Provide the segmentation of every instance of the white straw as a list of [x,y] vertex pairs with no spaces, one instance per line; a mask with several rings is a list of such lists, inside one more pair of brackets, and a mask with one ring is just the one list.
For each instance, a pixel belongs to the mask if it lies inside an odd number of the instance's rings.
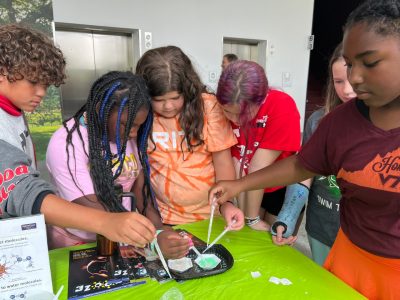
[[231,225],[232,225],[237,222],[235,221],[237,220],[233,220],[232,222],[220,235],[208,246],[207,247],[202,253],[204,253],[209,249],[224,236],[227,232],[231,230]]
[[168,274],[171,279],[172,277],[170,273],[169,269],[164,257],[160,248],[157,241],[156,240],[154,244],[156,249],[156,250],[158,254],[164,268]]
[[195,252],[197,256],[201,256],[202,255],[195,246],[193,246],[189,248],[191,249]]
[[215,208],[216,206],[216,202],[215,204],[216,199],[214,198],[212,203],[211,206],[211,211],[210,215],[208,231],[207,240],[207,246],[209,245],[210,237],[211,234],[213,221]]
[[61,293],[64,287],[64,285],[62,285],[59,289],[55,296],[54,295],[53,300],[58,300]]

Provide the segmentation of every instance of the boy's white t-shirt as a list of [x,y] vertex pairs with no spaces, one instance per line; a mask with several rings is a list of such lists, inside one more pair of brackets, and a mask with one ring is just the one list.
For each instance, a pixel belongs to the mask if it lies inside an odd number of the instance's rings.
[[[82,136],[81,140],[76,130],[74,131],[71,144],[69,145],[69,169],[68,169],[68,156],[66,150],[66,144],[67,130],[63,127],[57,130],[53,135],[49,143],[46,156],[46,162],[50,175],[52,181],[57,188],[58,195],[65,200],[72,201],[85,195],[91,195],[95,194],[92,180],[90,174],[88,153],[88,132],[85,126],[79,126]],[[116,179],[115,183],[122,185],[124,192],[129,192],[141,170],[137,147],[135,141],[131,140],[127,143],[126,154],[122,169],[121,175]],[[64,229],[53,226],[49,226],[48,235],[50,248],[70,246],[76,244],[94,241],[96,234],[73,229]],[[131,205],[130,198],[123,198],[123,204],[126,209],[131,210]],[[113,154],[117,153],[116,147],[116,143],[110,143],[110,147]],[[70,120],[67,124],[68,128],[72,127],[74,120]],[[70,174],[70,170],[74,177],[75,183]],[[117,171],[115,166],[113,172]]]

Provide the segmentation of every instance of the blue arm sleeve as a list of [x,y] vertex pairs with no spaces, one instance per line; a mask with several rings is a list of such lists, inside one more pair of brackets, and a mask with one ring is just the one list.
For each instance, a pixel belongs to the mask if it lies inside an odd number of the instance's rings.
[[271,227],[271,233],[276,236],[276,229],[280,224],[286,228],[282,237],[288,237],[292,235],[296,225],[300,213],[308,198],[309,193],[309,189],[305,185],[298,183],[287,186],[284,203],[275,223]]

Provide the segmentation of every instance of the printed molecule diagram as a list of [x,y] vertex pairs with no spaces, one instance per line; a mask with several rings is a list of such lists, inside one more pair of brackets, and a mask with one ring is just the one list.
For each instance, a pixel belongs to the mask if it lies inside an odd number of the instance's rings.
[[31,256],[28,256],[22,257],[19,255],[12,254],[11,256],[7,257],[7,255],[4,255],[0,256],[0,280],[4,278],[8,275],[12,273],[18,273],[18,271],[25,271],[25,270],[34,268],[34,266],[33,261]]

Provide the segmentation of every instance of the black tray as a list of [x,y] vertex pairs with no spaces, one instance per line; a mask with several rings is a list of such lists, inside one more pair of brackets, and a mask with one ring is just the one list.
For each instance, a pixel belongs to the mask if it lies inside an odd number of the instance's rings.
[[[199,267],[195,262],[195,260],[197,257],[196,253],[192,249],[186,257],[190,258],[192,261],[193,267],[189,269],[184,272],[178,272],[171,269],[170,268],[170,272],[174,279],[179,280],[184,280],[200,278],[219,274],[227,271],[233,266],[234,260],[232,256],[228,250],[224,246],[220,244],[216,244],[204,253],[207,254],[215,254],[221,261],[215,269],[209,270],[205,270]],[[207,247],[204,245],[200,245],[195,247],[201,252]]]

